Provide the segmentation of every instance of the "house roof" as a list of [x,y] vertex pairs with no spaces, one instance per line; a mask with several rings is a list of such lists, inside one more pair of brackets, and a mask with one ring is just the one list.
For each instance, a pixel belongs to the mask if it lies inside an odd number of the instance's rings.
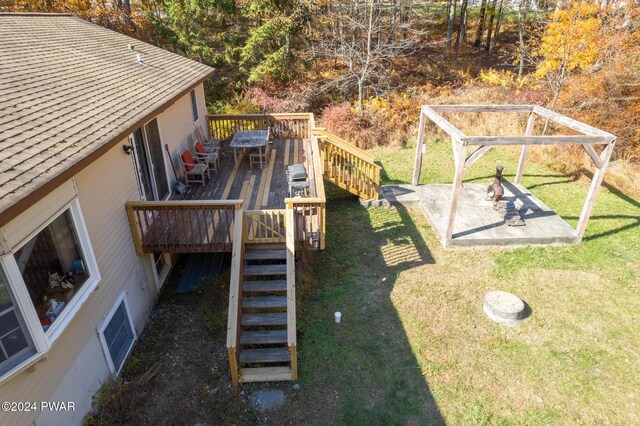
[[[212,75],[213,68],[69,15],[0,13],[0,227],[104,153],[142,123],[151,119],[180,97]],[[139,52],[142,56],[142,64],[136,59]]]

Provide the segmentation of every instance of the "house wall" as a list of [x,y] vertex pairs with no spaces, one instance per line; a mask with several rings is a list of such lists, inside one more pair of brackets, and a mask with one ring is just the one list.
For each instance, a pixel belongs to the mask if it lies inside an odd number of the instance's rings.
[[[187,149],[194,153],[194,142],[191,136],[193,133],[196,125],[201,125],[205,133],[207,131],[206,108],[205,102],[204,87],[202,84],[195,89],[198,106],[198,121],[194,123],[191,105],[190,93],[181,98],[158,116],[160,131],[163,142],[163,144],[168,144],[177,173],[179,177],[183,177],[184,169],[180,161],[180,156],[183,151]],[[171,168],[171,164],[167,163],[170,188],[174,187],[176,179]]]
[[[98,338],[97,330],[120,293],[125,292],[137,335],[141,332],[157,298],[158,290],[155,282],[150,255],[140,257],[136,255],[125,207],[125,201],[140,199],[133,157],[125,154],[121,146],[129,143],[125,139],[47,197],[41,200],[2,229],[3,245],[10,247],[27,237],[77,195],[102,280],[48,351],[44,360],[0,384],[0,401],[74,401],[76,411],[64,413],[46,412],[0,413],[0,424],[15,425],[31,424],[64,425],[81,424],[84,416],[91,408],[92,397],[110,373],[103,349]],[[174,153],[186,146],[187,137],[193,130],[193,123],[190,98],[188,93],[158,116],[161,137]],[[202,85],[198,88],[199,114],[201,122],[205,122],[204,94]],[[165,158],[170,183],[174,181],[171,166]]]

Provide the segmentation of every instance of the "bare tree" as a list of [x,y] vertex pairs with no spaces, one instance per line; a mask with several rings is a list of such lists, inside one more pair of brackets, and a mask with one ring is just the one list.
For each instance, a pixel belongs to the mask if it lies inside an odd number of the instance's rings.
[[463,38],[463,34],[466,34],[467,28],[466,29],[467,16],[467,12],[468,0],[463,0],[461,5],[460,14],[459,24],[455,44],[455,52],[454,61],[457,62],[459,55],[459,53],[461,38]]
[[527,51],[526,52],[525,31],[525,24],[526,14],[528,10],[529,4],[529,0],[521,0],[519,5],[518,12],[518,26],[519,48],[519,59],[518,78],[522,78],[524,74],[524,70],[525,62]]
[[486,11],[486,0],[482,0],[481,2],[479,14],[479,20],[474,42],[474,47],[480,47],[482,41],[482,37],[484,32],[484,26]]
[[490,45],[489,52],[489,53],[493,53],[494,50],[497,42],[497,38],[500,32],[500,28],[503,15],[503,8],[504,0],[500,0],[500,2],[497,21],[493,38],[493,40]]
[[447,18],[447,22],[446,41],[447,50],[450,50],[452,45],[454,28],[455,24],[456,10],[457,0],[448,0]]
[[329,58],[334,60],[338,70],[343,70],[342,75],[326,82],[320,89],[339,88],[345,92],[356,91],[360,115],[364,113],[365,90],[373,90],[376,94],[387,87],[387,71],[394,58],[407,56],[415,52],[425,33],[412,27],[409,18],[399,19],[400,13],[404,14],[416,11],[416,3],[403,0],[388,2],[380,0],[353,0],[349,2],[334,2],[328,15],[331,30],[315,43],[315,54],[319,57]]
[[492,3],[491,7],[489,9],[489,22],[487,26],[487,37],[485,46],[485,50],[488,51],[490,50],[490,45],[491,45],[493,25],[496,12],[496,10],[497,0],[493,0]]

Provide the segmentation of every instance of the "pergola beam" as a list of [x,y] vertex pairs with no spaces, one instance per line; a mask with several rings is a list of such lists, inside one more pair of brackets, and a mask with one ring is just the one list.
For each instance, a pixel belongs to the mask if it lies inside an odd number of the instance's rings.
[[464,168],[466,169],[468,168],[477,161],[487,152],[494,146],[490,145],[484,145],[482,146],[481,146],[475,151],[466,158]]
[[611,136],[579,135],[551,135],[549,136],[468,136],[461,139],[462,143],[468,145],[491,145],[495,146],[500,145],[577,145],[610,144],[615,138]]
[[421,109],[422,114],[426,115],[428,118],[436,124],[457,142],[460,143],[461,139],[465,137],[464,133],[463,133],[447,120],[443,117],[437,112],[429,106],[423,106]]
[[[515,184],[521,184],[524,168],[529,146],[527,145],[522,145],[521,153],[518,164],[515,179]],[[536,116],[536,113],[531,112],[528,119],[525,131],[525,136],[530,136],[533,134]]]
[[534,107],[533,105],[431,105],[428,107],[439,113],[473,112],[510,112],[517,113],[532,112]]
[[611,157],[615,145],[615,141],[608,145],[599,157],[602,162],[602,166],[595,171],[585,203],[576,228],[577,234],[576,244],[582,240],[595,203],[596,198],[604,178],[605,172]]
[[583,123],[539,106],[533,106],[533,112],[545,118],[556,122],[571,129],[587,135],[605,136],[611,138],[610,143],[615,140],[615,136],[609,133]]
[[593,146],[589,145],[583,145],[584,148],[598,169],[601,169],[603,166],[603,162],[602,158],[598,155]]

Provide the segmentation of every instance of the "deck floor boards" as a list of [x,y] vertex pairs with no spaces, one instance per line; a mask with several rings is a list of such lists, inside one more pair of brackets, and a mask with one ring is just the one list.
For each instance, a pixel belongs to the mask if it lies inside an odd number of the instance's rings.
[[[212,177],[204,186],[200,184],[192,184],[185,194],[181,195],[173,193],[172,200],[206,200],[239,199],[250,198],[245,205],[250,209],[285,209],[284,199],[288,197],[288,186],[286,176],[287,163],[292,164],[305,162],[307,145],[305,141],[289,139],[274,140],[268,162],[263,170],[258,165],[250,166],[248,156],[244,155],[236,169],[232,149],[228,147],[228,142],[222,143],[220,168],[217,174],[212,173]],[[243,187],[247,187],[247,194],[242,194]]]

